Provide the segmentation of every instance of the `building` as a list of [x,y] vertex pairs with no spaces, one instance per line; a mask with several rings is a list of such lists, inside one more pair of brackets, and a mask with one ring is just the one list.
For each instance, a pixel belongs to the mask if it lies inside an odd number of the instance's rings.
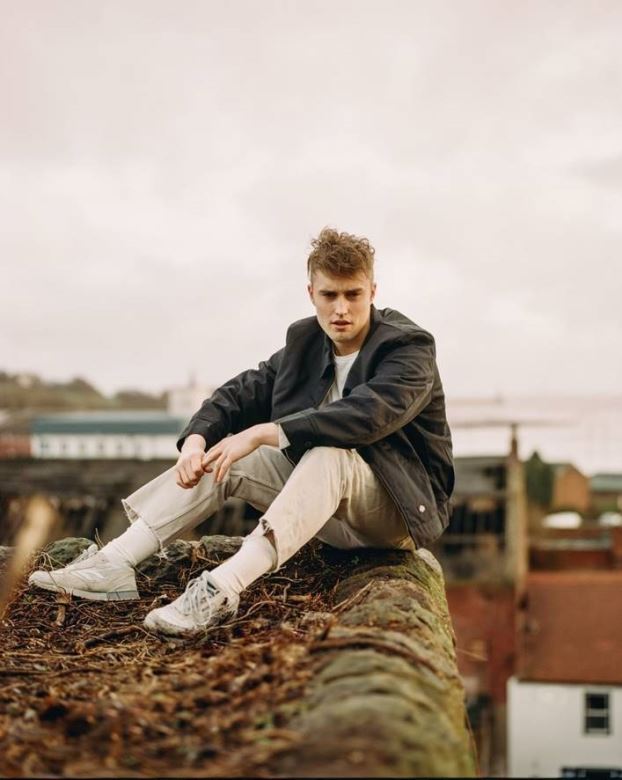
[[[622,601],[622,527],[600,530],[609,538],[605,556],[602,543],[597,558],[593,553],[594,534],[586,532],[583,544],[579,532],[569,532],[565,540],[559,531],[553,535],[557,546],[548,546],[547,569],[529,571],[524,597],[517,615],[517,652],[515,673],[508,682],[508,765],[510,777],[579,777],[616,776],[622,777]],[[536,548],[548,540],[534,542]]]
[[203,401],[211,395],[214,389],[203,384],[197,382],[195,377],[191,376],[188,385],[172,388],[167,392],[167,411],[171,416],[189,419],[200,407]]
[[590,479],[571,463],[555,463],[551,465],[553,469],[553,492],[551,504],[551,511],[574,510],[582,514],[588,513],[591,504]]
[[598,514],[607,511],[611,511],[622,512],[622,473],[597,473],[590,479],[590,487],[593,507]]
[[11,458],[22,458],[31,456],[31,437],[30,432],[31,420],[28,414],[20,413],[11,415],[5,412],[0,412],[0,459]]
[[31,435],[32,457],[39,458],[82,459],[174,459],[177,455],[176,442],[187,419],[156,411],[103,411],[99,412],[77,412],[36,417],[32,422]]
[[525,682],[512,677],[508,689],[509,729],[509,764],[511,777],[622,777],[622,739],[620,733],[622,718],[622,685]]
[[469,718],[477,748],[481,774],[488,776],[504,776],[507,732],[506,715],[507,681],[515,671],[516,603],[524,588],[526,564],[526,533],[527,517],[523,467],[518,457],[518,442],[514,429],[508,454],[456,458],[456,479],[452,516],[447,530],[430,548],[442,566],[446,581],[446,594],[455,634],[458,666],[465,686]]
[[[622,716],[620,697],[622,681],[622,598],[622,529],[589,527],[572,530],[538,529],[531,539],[527,534],[524,476],[518,455],[518,443],[514,436],[509,456],[457,457],[454,511],[448,528],[432,550],[441,563],[446,577],[446,592],[456,638],[456,653],[467,696],[467,707],[483,774],[502,776],[591,776],[593,772],[622,771]],[[588,480],[571,464],[557,463],[558,501],[585,507]]]

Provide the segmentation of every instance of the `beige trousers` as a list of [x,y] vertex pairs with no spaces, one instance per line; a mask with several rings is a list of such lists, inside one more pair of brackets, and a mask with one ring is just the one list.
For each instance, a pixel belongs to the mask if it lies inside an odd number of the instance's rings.
[[163,546],[217,511],[229,496],[241,498],[264,513],[254,533],[268,533],[277,550],[277,569],[313,537],[338,548],[374,547],[416,549],[404,521],[386,491],[369,466],[355,450],[327,447],[316,447],[308,451],[295,467],[277,447],[263,446],[231,466],[227,477],[217,485],[212,474],[206,474],[194,488],[187,489],[177,486],[174,467],[168,470],[122,501],[130,523],[141,517]]

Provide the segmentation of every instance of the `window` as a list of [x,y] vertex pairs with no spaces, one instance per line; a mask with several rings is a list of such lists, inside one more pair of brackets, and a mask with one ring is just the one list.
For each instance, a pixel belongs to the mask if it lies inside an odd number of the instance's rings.
[[610,694],[607,692],[585,692],[585,709],[584,730],[586,734],[594,734],[607,735],[611,733],[610,724]]
[[587,780],[611,780],[615,778],[622,778],[622,768],[586,767],[561,767],[561,778],[584,778]]

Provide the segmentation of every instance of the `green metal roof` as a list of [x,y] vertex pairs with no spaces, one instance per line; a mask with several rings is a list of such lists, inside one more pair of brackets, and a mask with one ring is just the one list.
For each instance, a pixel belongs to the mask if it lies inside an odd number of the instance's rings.
[[31,433],[36,434],[79,434],[88,435],[92,434],[147,435],[176,435],[181,432],[186,422],[183,418],[171,416],[165,412],[140,411],[76,412],[35,417],[32,422]]
[[600,473],[593,476],[590,481],[590,488],[592,492],[618,492],[622,493],[622,473]]

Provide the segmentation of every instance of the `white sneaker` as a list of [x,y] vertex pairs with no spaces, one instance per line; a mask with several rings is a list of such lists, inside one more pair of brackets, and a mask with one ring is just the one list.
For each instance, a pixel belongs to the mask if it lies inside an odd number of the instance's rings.
[[139,599],[133,567],[111,563],[104,552],[100,551],[96,544],[92,544],[72,562],[63,568],[51,571],[39,570],[32,573],[28,580],[29,584],[48,590],[67,593],[74,596],[96,601],[130,600]]
[[145,618],[144,625],[149,630],[173,636],[193,636],[207,628],[223,622],[237,613],[240,597],[234,592],[222,589],[207,571],[189,582],[184,593],[168,605],[150,611]]

